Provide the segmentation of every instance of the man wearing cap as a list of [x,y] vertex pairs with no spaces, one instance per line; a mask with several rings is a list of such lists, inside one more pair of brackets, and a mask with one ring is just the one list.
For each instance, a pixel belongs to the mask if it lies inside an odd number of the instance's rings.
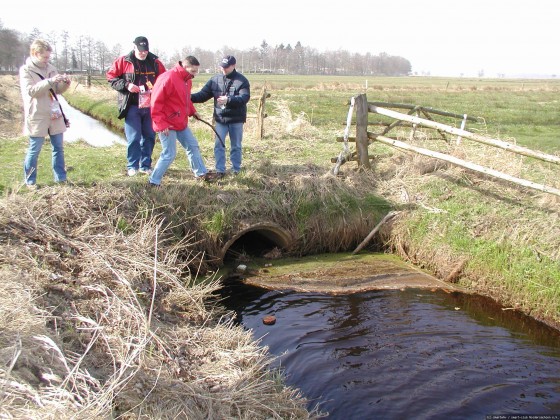
[[[236,60],[234,56],[226,55],[220,62],[222,73],[214,76],[206,83],[200,91],[191,95],[192,103],[201,103],[213,98],[214,102],[213,117],[216,123],[215,129],[223,141],[229,133],[230,143],[230,156],[231,170],[234,175],[238,174],[241,169],[242,161],[242,146],[243,128],[247,115],[247,104],[250,98],[250,84],[246,77],[236,71]],[[226,155],[225,144],[216,136],[214,148],[215,166],[218,178],[225,176],[226,170]]]
[[132,177],[139,172],[151,174],[152,156],[155,143],[155,133],[152,127],[152,122],[150,110],[150,100],[151,90],[158,76],[166,71],[163,64],[154,53],[149,52],[149,46],[148,39],[143,36],[137,36],[133,42],[134,46],[131,52],[116,59],[106,74],[107,79],[113,89],[118,92],[118,119],[125,119],[125,135],[127,139],[127,174]]

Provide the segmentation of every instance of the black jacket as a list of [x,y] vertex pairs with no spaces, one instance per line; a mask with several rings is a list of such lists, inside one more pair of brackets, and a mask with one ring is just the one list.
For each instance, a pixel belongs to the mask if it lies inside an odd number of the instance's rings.
[[[200,103],[205,102],[211,98],[214,98],[214,111],[213,116],[216,121],[223,124],[234,123],[245,123],[247,116],[247,104],[250,99],[250,84],[247,78],[234,69],[229,75],[218,74],[212,77],[203,87],[200,91],[191,95],[191,99],[193,103]],[[228,100],[227,105],[222,109],[217,103],[217,98],[223,95],[228,95]]]
[[140,77],[147,79],[153,85],[159,75],[165,72],[165,67],[154,53],[149,52],[143,63],[145,67],[140,69],[134,65],[139,61],[134,56],[134,50],[127,55],[122,56],[116,59],[106,74],[107,79],[112,88],[118,91],[118,103],[119,119],[126,117],[128,110],[131,105],[138,105],[138,94],[129,92],[126,86],[130,82],[138,85],[139,83],[136,79]]

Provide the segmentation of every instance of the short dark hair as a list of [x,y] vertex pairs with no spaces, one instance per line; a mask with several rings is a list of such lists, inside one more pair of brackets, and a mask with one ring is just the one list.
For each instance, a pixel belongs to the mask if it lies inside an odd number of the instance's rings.
[[190,55],[186,57],[185,56],[184,62],[190,65],[199,66],[200,66],[200,63],[196,57]]

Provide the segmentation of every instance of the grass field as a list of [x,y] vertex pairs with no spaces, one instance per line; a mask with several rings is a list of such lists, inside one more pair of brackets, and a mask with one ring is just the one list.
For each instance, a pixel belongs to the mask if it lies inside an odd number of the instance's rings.
[[[313,76],[270,75],[258,75],[250,74],[253,98],[257,98],[265,87],[273,95],[269,101],[268,112],[274,115],[276,103],[283,101],[294,116],[303,113],[314,127],[339,131],[346,118],[350,97],[365,92],[370,102],[377,101],[412,104],[482,118],[486,123],[470,125],[467,129],[485,133],[492,137],[549,152],[560,150],[560,125],[557,120],[560,113],[560,79],[495,79],[471,78],[401,77]],[[93,106],[103,108],[106,104],[110,107],[101,113],[102,118],[111,120],[112,115],[113,98],[103,98]],[[193,91],[197,91],[212,75],[201,74],[194,80]],[[98,78],[91,83],[95,86],[107,88],[106,79]],[[206,105],[197,106],[210,115],[211,109]],[[253,108],[257,105],[252,100]]]

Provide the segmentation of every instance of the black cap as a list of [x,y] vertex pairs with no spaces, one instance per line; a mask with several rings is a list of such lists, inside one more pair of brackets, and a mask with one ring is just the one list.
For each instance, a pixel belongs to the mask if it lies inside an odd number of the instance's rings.
[[143,52],[144,51],[149,51],[149,45],[148,40],[146,37],[142,36],[139,36],[135,38],[134,43],[137,47],[139,51]]
[[228,55],[226,56],[224,56],[221,61],[220,64],[221,67],[226,68],[232,65],[236,64],[236,60],[234,56]]

